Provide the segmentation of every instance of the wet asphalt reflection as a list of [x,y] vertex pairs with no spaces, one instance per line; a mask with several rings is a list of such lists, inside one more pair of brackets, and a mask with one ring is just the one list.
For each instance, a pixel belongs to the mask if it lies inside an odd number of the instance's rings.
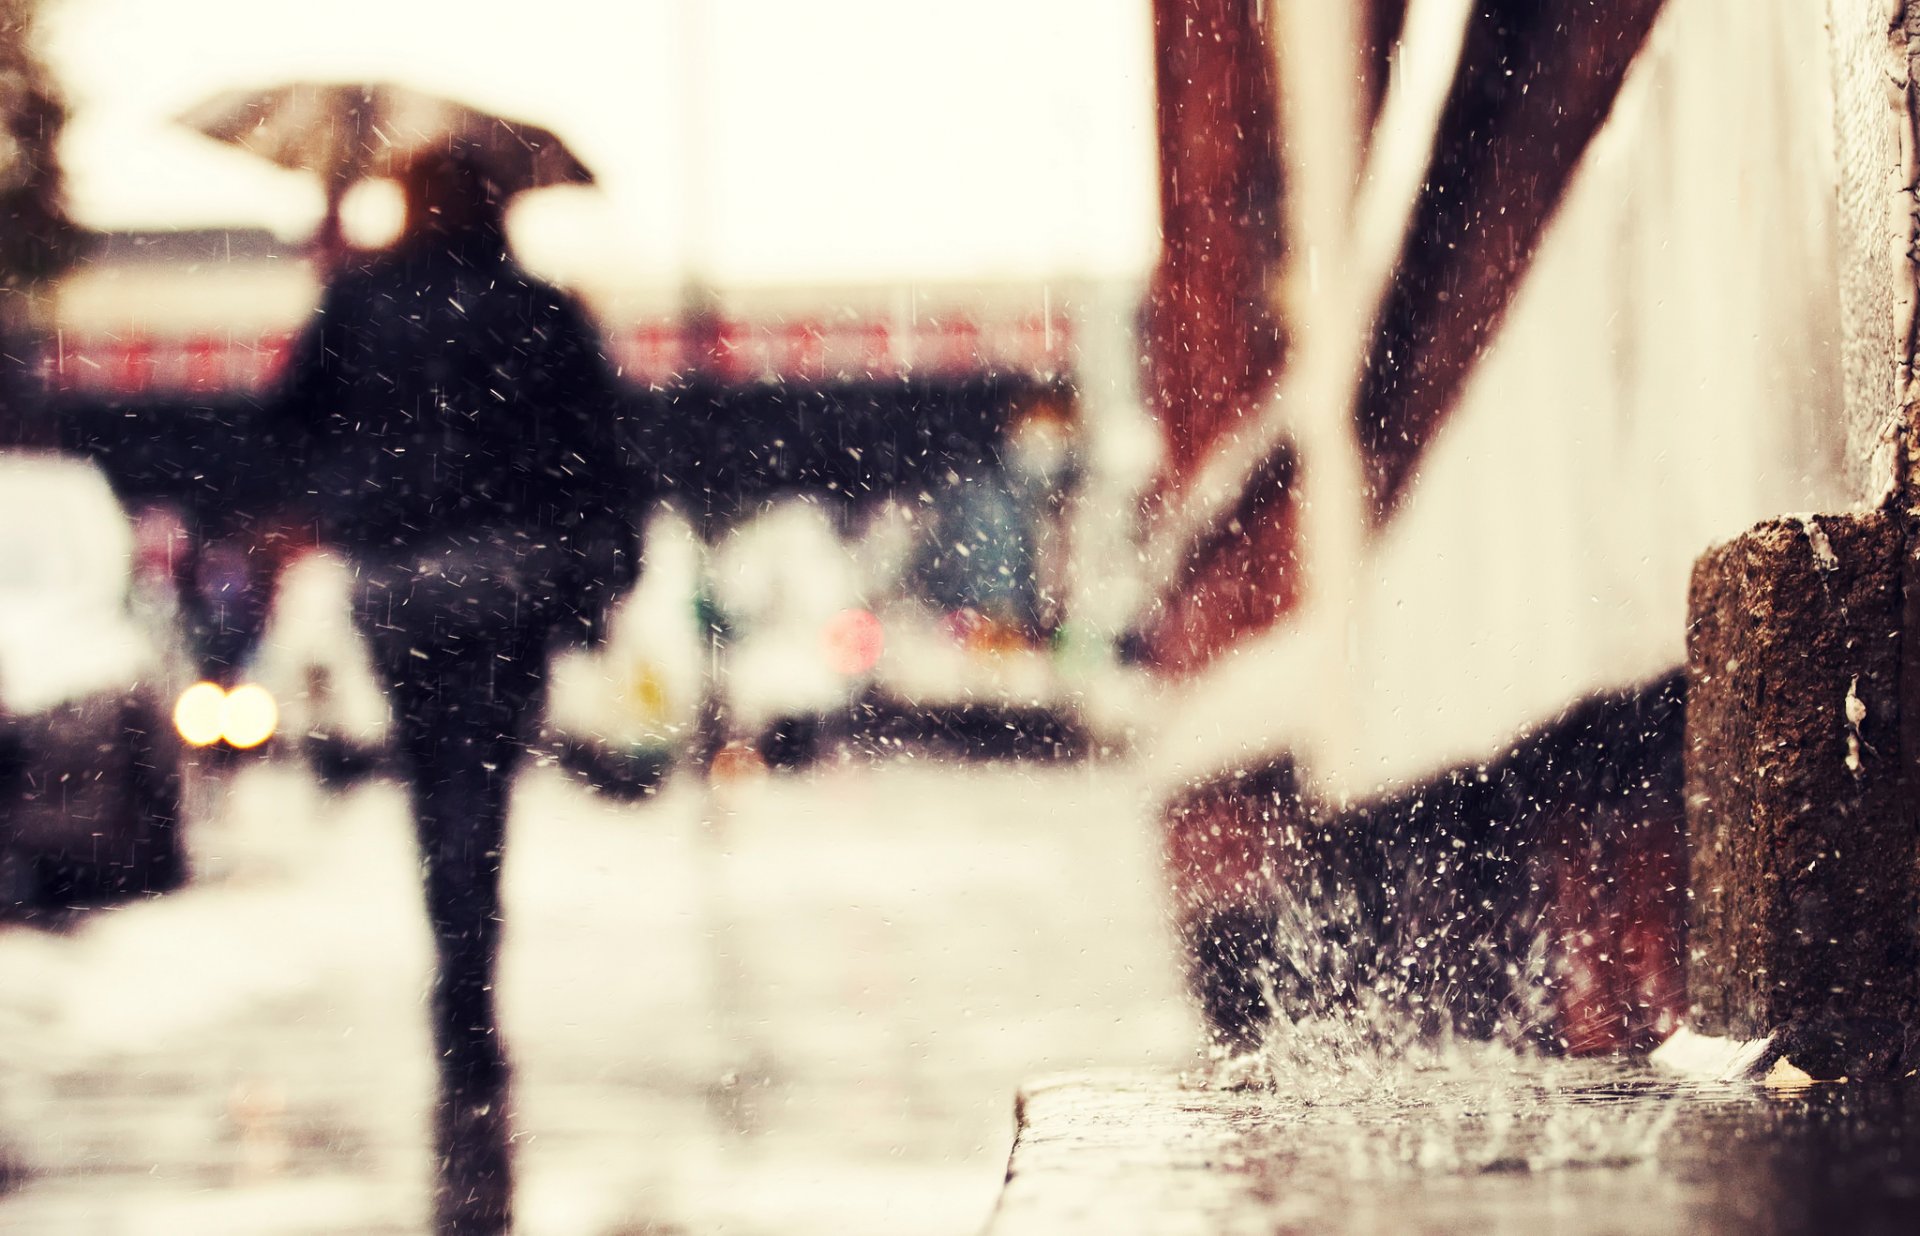
[[1067,1079],[1032,1090],[1011,1183],[989,1236],[1037,1236],[1073,1232],[1151,1232],[1163,1236],[1264,1236],[1292,1232],[1531,1234],[1889,1234],[1913,1232],[1920,1198],[1920,1088],[1909,1082],[1769,1088],[1753,1084],[1684,1081],[1642,1065],[1597,1061],[1500,1061],[1491,1050],[1462,1069],[1436,1074],[1401,1072],[1335,1082],[1323,1075],[1268,1091],[1194,1089],[1168,1077],[1125,1076]]
[[[1155,847],[1123,769],[909,762],[829,766],[801,776],[745,777],[708,796],[685,780],[642,804],[602,800],[551,769],[529,771],[516,792],[508,867],[502,1013],[517,1072],[518,1233],[966,1233],[980,1230],[1001,1187],[1017,1086],[1040,1073],[1094,1066],[1180,1068],[1194,1034],[1165,933]],[[423,1003],[429,956],[404,805],[398,788],[381,781],[332,797],[292,767],[260,765],[240,773],[193,840],[197,881],[182,894],[48,924],[0,928],[0,1231],[83,1233],[419,1233],[427,1219],[429,1065]]]

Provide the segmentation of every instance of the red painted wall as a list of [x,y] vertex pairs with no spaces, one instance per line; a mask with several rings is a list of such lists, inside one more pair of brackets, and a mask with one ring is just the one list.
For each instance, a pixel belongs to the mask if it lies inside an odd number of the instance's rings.
[[1145,317],[1148,397],[1164,428],[1168,450],[1167,490],[1178,491],[1199,459],[1253,409],[1269,389],[1283,353],[1282,335],[1269,306],[1269,290],[1282,256],[1280,163],[1274,61],[1258,0],[1154,0],[1162,254],[1151,281]]

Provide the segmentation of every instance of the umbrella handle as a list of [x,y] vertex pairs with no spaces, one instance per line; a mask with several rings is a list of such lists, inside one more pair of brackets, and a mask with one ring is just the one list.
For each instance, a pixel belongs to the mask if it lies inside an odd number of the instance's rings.
[[309,241],[310,256],[318,269],[324,276],[330,274],[341,266],[350,249],[342,225],[341,208],[347,186],[329,178],[326,190],[326,199],[322,216]]

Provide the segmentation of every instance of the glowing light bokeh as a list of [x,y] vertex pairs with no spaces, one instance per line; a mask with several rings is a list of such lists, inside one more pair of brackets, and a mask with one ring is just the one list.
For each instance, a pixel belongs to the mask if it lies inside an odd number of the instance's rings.
[[259,746],[271,737],[278,725],[278,709],[273,697],[266,689],[256,684],[245,684],[226,694],[221,718],[221,737],[235,749],[246,750]]
[[827,663],[835,672],[850,676],[871,672],[878,664],[884,651],[885,635],[883,624],[875,615],[865,609],[845,609],[836,614],[825,623],[822,629],[822,644]]
[[174,726],[183,740],[196,747],[205,747],[219,741],[222,733],[226,699],[225,693],[216,683],[201,681],[188,688],[178,699],[173,714]]

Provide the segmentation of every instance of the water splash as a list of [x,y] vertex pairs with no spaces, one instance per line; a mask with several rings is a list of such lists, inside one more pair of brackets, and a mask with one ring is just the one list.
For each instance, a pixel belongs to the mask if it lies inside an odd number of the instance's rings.
[[[1370,889],[1334,864],[1279,901],[1273,911],[1272,959],[1256,977],[1275,1019],[1259,1049],[1216,1052],[1184,1081],[1193,1090],[1268,1092],[1259,1109],[1275,1129],[1291,1129],[1328,1161],[1314,1165],[1350,1183],[1425,1177],[1624,1166],[1654,1160],[1691,1086],[1677,1078],[1661,1078],[1620,1060],[1570,1061],[1549,1054],[1557,985],[1565,981],[1565,961],[1553,953],[1554,927],[1545,909],[1503,922],[1423,892],[1418,913],[1401,903],[1407,875]],[[1462,1034],[1457,1009],[1491,994],[1494,1007],[1483,1019],[1489,1034]],[[1392,912],[1379,913],[1383,888]]]

